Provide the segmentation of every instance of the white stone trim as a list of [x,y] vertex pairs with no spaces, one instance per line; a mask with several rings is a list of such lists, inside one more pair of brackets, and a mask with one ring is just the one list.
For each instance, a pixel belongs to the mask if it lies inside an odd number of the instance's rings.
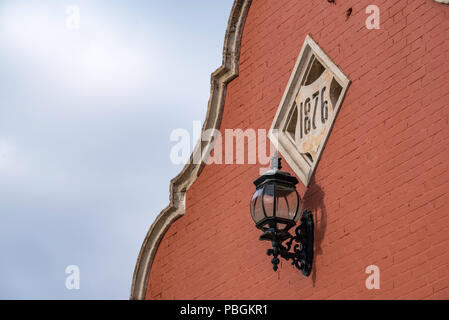
[[[141,300],[145,299],[146,292],[151,266],[158,247],[163,236],[173,222],[185,214],[185,194],[188,189],[200,174],[204,166],[204,161],[200,164],[193,164],[193,154],[202,154],[194,152],[189,159],[191,160],[175,178],[171,180],[170,187],[170,203],[158,216],[152,225],[145,238],[140,251],[135,268],[132,283],[130,299],[135,300]],[[224,105],[227,84],[238,75],[238,67],[240,52],[241,36],[250,5],[253,0],[235,0],[228,23],[223,50],[223,61],[222,66],[215,71],[211,77],[211,92],[205,121],[203,125],[203,131],[210,129],[219,129]],[[212,142],[212,136],[205,141],[199,141],[194,149],[197,150],[201,147],[202,150],[208,150]]]
[[[275,145],[295,173],[307,188],[315,171],[341,105],[351,81],[338,67],[309,35],[307,35],[298,58],[294,67],[292,73],[272,124],[268,135],[273,144]],[[307,76],[306,72],[308,68],[308,64],[312,55],[328,70],[332,72],[335,79],[342,88],[342,90],[334,107],[334,111],[322,137],[321,143],[317,146],[316,157],[313,161],[309,160],[305,155],[299,152],[298,146],[285,131],[286,124],[293,109],[294,105],[294,101]]]

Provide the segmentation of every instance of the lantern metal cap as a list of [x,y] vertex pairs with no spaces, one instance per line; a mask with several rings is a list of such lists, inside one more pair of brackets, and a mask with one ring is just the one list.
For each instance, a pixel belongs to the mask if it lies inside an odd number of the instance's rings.
[[270,169],[257,179],[253,182],[257,188],[258,188],[268,181],[275,181],[279,183],[286,183],[295,186],[298,182],[297,177],[292,176],[287,172],[279,170],[282,168],[281,163],[282,157],[281,159],[276,151],[271,161]]

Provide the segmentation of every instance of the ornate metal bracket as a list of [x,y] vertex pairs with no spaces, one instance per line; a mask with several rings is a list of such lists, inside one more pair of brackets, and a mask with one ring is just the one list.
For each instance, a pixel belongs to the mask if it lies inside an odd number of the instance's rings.
[[[273,265],[273,270],[277,272],[279,261],[280,263],[279,256],[287,260],[291,260],[293,265],[302,272],[304,276],[309,276],[312,270],[313,260],[314,232],[314,226],[312,213],[309,211],[305,211],[300,219],[301,223],[295,230],[295,235],[290,235],[290,237],[284,240],[281,238],[275,238],[271,239],[273,248],[267,250],[267,256],[273,256],[271,261]],[[293,246],[293,252],[289,252],[292,247]],[[286,241],[284,246],[282,243]],[[293,245],[293,242],[297,243]]]

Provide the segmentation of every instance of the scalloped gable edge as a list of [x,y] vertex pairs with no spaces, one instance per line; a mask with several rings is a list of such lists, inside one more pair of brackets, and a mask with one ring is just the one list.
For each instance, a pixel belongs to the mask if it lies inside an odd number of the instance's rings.
[[[213,136],[209,136],[203,141],[199,141],[196,145],[189,162],[176,177],[171,180],[170,185],[170,204],[164,209],[159,214],[151,226],[144,240],[138,257],[133,276],[130,299],[133,300],[141,300],[145,299],[146,292],[148,285],[150,270],[158,247],[164,235],[172,223],[185,214],[185,193],[201,173],[204,166],[206,154],[204,156],[200,164],[194,164],[193,156],[199,148],[206,151],[211,146]],[[207,129],[220,129],[222,115],[225,99],[227,84],[238,76],[238,67],[240,55],[241,38],[248,11],[251,4],[252,0],[235,0],[231,12],[225,36],[223,51],[223,59],[222,66],[217,69],[211,76],[211,87],[209,103],[205,119],[202,130],[203,134]]]

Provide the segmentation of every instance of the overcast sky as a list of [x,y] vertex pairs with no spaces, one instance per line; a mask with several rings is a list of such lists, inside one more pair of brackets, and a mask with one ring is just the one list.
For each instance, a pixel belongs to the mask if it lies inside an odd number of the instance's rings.
[[[180,127],[192,131],[192,121],[204,120],[210,88],[210,74],[221,65],[223,41],[233,0],[142,0],[138,1],[92,0],[79,1],[29,0],[1,0],[0,6],[0,299],[128,299],[134,267],[144,237],[155,217],[168,203],[169,180],[182,168],[170,163],[170,149],[175,143],[170,141],[170,132]],[[67,265],[77,265],[80,269],[80,290],[68,290],[65,285]]]

